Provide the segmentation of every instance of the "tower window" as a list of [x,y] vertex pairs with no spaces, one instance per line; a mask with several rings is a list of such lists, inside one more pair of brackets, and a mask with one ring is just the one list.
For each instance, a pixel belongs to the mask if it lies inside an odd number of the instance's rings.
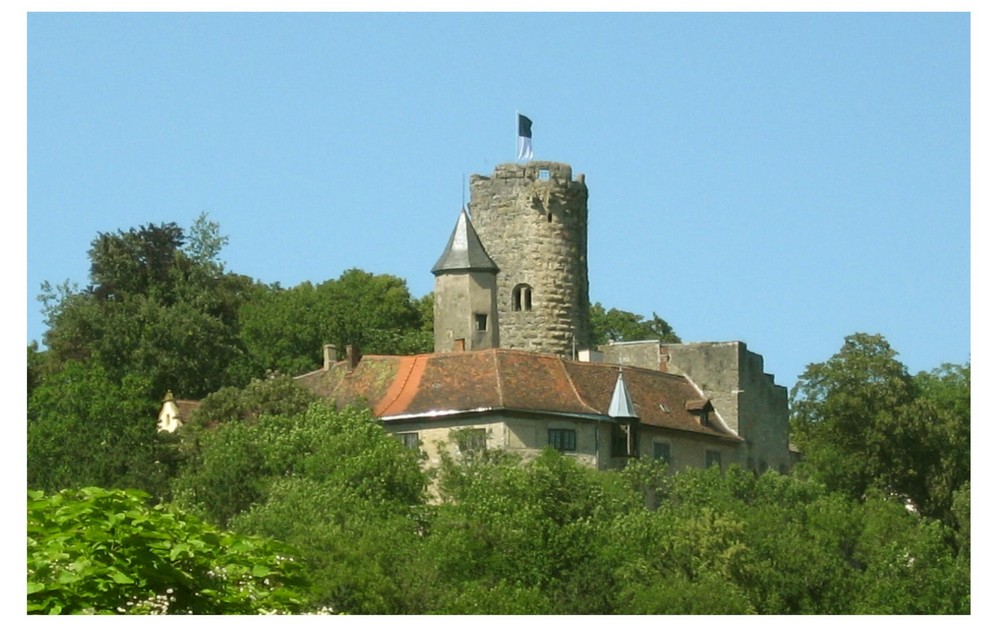
[[514,289],[512,295],[512,311],[530,311],[532,308],[532,291],[530,286],[525,284],[519,284]]
[[547,181],[550,177],[550,173],[548,169],[538,169],[538,179],[541,181]]
[[476,313],[474,317],[475,317],[475,326],[477,331],[487,331],[487,314],[480,314]]

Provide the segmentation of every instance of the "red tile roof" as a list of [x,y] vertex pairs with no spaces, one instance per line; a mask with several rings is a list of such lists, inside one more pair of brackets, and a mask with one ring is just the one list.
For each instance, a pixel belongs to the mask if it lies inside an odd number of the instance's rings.
[[[378,418],[398,418],[497,410],[542,414],[559,414],[606,419],[618,372],[622,371],[638,417],[642,424],[709,435],[739,442],[739,437],[725,426],[708,401],[686,377],[642,368],[570,361],[554,356],[507,349],[427,354],[412,356],[364,356],[352,373],[344,362],[296,378],[308,388],[343,405],[361,402],[370,407]],[[699,411],[709,410],[707,423],[703,424]]]

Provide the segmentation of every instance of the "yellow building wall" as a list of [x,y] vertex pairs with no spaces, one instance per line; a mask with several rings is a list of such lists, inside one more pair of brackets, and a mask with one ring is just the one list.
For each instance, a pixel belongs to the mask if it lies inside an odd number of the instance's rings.
[[522,418],[497,414],[490,414],[485,416],[433,421],[382,421],[383,425],[390,434],[416,433],[419,438],[420,450],[426,455],[425,468],[439,467],[442,450],[457,457],[460,453],[457,443],[451,438],[454,432],[463,429],[485,429],[487,449],[502,449],[519,453],[527,457],[537,454],[548,445],[548,429],[572,429],[576,434],[576,450],[563,453],[588,466],[598,468],[598,423],[559,418]]
[[709,451],[718,452],[723,469],[740,461],[740,450],[738,446],[723,444],[698,437],[686,436],[679,432],[662,429],[652,429],[648,427],[640,431],[639,442],[639,453],[641,458],[653,458],[654,448],[654,443],[667,443],[670,448],[670,467],[674,472],[687,467],[705,468],[707,455]]
[[[570,429],[575,432],[576,450],[562,452],[584,465],[598,469],[622,468],[628,458],[611,456],[612,428],[617,425],[604,422],[555,417],[522,417],[499,414],[487,414],[481,416],[442,420],[383,421],[384,428],[392,435],[415,433],[419,439],[419,447],[425,456],[424,466],[428,469],[439,467],[442,450],[457,458],[461,455],[458,445],[451,435],[463,429],[481,429],[485,431],[487,448],[507,450],[531,459],[548,445],[548,429]],[[653,458],[654,443],[661,442],[670,445],[670,467],[675,471],[687,467],[706,468],[706,452],[717,452],[724,468],[740,462],[738,446],[722,444],[703,437],[687,436],[677,431],[639,426],[638,453],[641,458]]]

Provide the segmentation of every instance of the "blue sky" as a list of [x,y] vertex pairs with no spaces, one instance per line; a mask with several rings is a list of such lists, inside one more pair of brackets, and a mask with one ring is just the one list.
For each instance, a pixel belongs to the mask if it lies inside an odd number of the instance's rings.
[[854,332],[882,333],[912,372],[970,359],[970,18],[968,13],[373,14],[35,13],[27,17],[27,341],[40,340],[45,327],[36,298],[42,281],[88,283],[87,249],[97,234],[162,221],[187,227],[204,211],[230,239],[221,256],[229,270],[286,286],[335,278],[350,267],[401,276],[416,297],[433,289],[431,270],[466,199],[468,178],[515,159],[515,110],[532,117],[536,159],[564,162],[585,175],[590,193],[589,253],[591,301],[649,316],[655,311],[686,341],[744,340],[781,384],[791,387],[808,363],[826,360]]

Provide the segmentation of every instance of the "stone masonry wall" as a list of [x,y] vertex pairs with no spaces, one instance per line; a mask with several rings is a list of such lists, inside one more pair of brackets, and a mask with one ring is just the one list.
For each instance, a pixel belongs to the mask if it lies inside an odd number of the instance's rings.
[[787,389],[775,383],[772,375],[764,371],[763,356],[748,350],[744,342],[701,342],[681,344],[663,344],[653,340],[610,344],[599,348],[603,361],[687,375],[703,391],[727,426],[740,435],[745,442],[738,456],[734,461],[756,472],[772,469],[787,472],[793,462],[788,449],[789,417]]
[[742,341],[712,342],[665,345],[669,354],[668,371],[686,373],[700,387],[729,426],[745,439],[744,462],[747,468],[759,472],[769,469],[786,472],[791,464],[788,446],[788,412],[787,389],[775,383],[772,375],[764,371],[763,357],[749,350]]
[[[573,358],[575,351],[589,347],[589,287],[587,265],[587,188],[582,175],[573,181],[570,165],[534,160],[525,164],[510,163],[497,166],[491,176],[473,175],[470,180],[471,192],[469,210],[475,228],[487,252],[500,268],[497,278],[498,311],[500,328],[500,347],[553,354]],[[531,290],[531,310],[515,310],[515,287],[526,284]]]

